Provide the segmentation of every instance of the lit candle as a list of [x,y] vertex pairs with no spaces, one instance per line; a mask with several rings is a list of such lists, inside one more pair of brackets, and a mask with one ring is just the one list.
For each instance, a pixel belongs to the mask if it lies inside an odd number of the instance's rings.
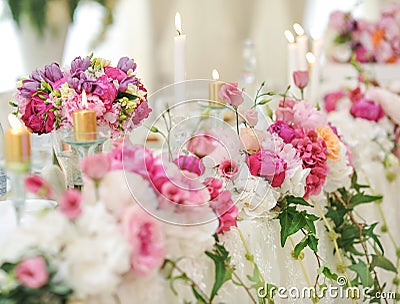
[[298,45],[298,66],[299,70],[307,70],[306,54],[308,51],[308,36],[304,34],[304,30],[302,26],[300,24],[296,23],[292,25],[297,36],[296,37],[296,41]]
[[182,35],[182,25],[181,16],[179,12],[177,12],[175,16],[175,24],[178,35],[174,37],[174,82],[176,83],[181,82],[185,80],[185,47],[186,35]]
[[29,131],[25,128],[19,119],[13,114],[9,114],[8,119],[11,128],[5,131],[5,160],[7,169],[14,172],[23,173],[28,172],[30,167],[30,158],[31,152],[30,135]]
[[217,70],[215,69],[213,69],[212,74],[212,79],[213,79],[209,84],[209,97],[210,105],[217,106],[215,105],[220,105],[220,104],[222,101],[220,97],[219,96],[219,92],[223,84],[223,82],[219,81],[219,74]]
[[[97,126],[96,121],[96,112],[93,110],[89,110],[86,109],[82,110],[78,110],[73,112],[73,121],[75,140],[79,142],[84,142],[94,140],[96,139]],[[87,109],[87,97],[84,89],[82,92],[82,107]]]
[[314,60],[313,69],[314,89],[312,93],[314,98],[313,100],[314,104],[318,104],[319,94],[319,89],[321,70],[320,72],[321,62],[321,57],[323,46],[323,40],[317,37],[313,31],[312,29],[311,31],[312,43],[312,54],[313,52],[315,58]]
[[293,72],[297,70],[298,70],[298,46],[296,42],[295,44],[295,40],[293,35],[290,30],[285,30],[284,34],[285,34],[286,38],[288,41],[287,49],[288,61],[287,59],[288,65],[288,82],[291,86],[292,88],[294,87]]
[[307,87],[306,88],[306,99],[310,104],[315,105],[315,94],[317,82],[315,71],[315,57],[313,53],[309,52],[306,55],[306,59],[308,66],[309,78],[309,82]]

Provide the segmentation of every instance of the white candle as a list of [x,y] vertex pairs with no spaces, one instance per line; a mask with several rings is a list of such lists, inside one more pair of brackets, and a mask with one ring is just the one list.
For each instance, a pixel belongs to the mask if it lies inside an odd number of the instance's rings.
[[175,24],[178,35],[174,37],[174,81],[175,83],[184,81],[185,79],[185,47],[186,35],[182,35],[182,25],[181,16],[178,11],[175,16]]
[[299,59],[298,66],[299,70],[307,70],[306,54],[308,51],[308,36],[304,34],[304,30],[302,26],[300,24],[296,23],[292,25],[294,29],[296,34],[297,34],[296,41],[298,45],[298,61]]
[[292,89],[295,87],[293,77],[293,72],[297,70],[298,70],[298,46],[296,42],[295,44],[295,40],[293,34],[288,30],[287,29],[284,33],[288,42],[287,49],[288,77],[288,84],[290,84]]
[[318,77],[316,73],[315,72],[315,57],[313,53],[309,52],[306,55],[306,60],[308,64],[309,80],[309,82],[306,88],[306,92],[305,93],[306,99],[310,104],[314,106],[316,103],[316,92],[318,84]]

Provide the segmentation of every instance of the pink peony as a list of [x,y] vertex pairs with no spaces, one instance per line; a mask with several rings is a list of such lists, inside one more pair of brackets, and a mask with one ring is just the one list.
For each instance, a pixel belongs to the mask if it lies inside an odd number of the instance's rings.
[[294,113],[293,121],[295,127],[309,129],[314,129],[320,126],[326,125],[327,121],[326,116],[320,111],[319,111],[310,104],[304,101],[301,101],[294,105],[293,109]]
[[355,117],[363,118],[368,120],[377,122],[378,121],[385,116],[382,107],[378,104],[371,100],[368,100],[363,98],[357,102],[352,105],[350,109],[350,113]]
[[222,86],[219,92],[219,96],[222,100],[235,107],[237,107],[241,104],[242,104],[244,100],[242,95],[243,91],[242,89],[242,91],[238,89],[238,83],[227,83]]
[[245,119],[248,126],[253,127],[258,124],[258,113],[257,109],[253,108],[254,109],[247,110],[244,114]]
[[81,212],[82,212],[81,207],[82,196],[80,191],[74,189],[70,189],[65,192],[61,197],[59,201],[59,204],[60,212],[65,215],[68,219],[73,220],[80,216]]
[[174,162],[181,170],[185,170],[194,173],[199,176],[203,174],[205,170],[205,168],[203,164],[199,158],[195,156],[190,156],[183,155],[179,156]]
[[205,131],[197,134],[190,139],[187,144],[187,149],[192,153],[201,158],[208,155],[216,149],[217,145],[217,141],[214,135],[213,135],[209,132]]
[[232,199],[231,194],[228,190],[223,190],[218,197],[210,202],[210,205],[218,217],[219,222],[219,226],[217,232],[218,234],[229,231],[232,226],[237,226],[238,208],[234,204]]
[[131,247],[131,268],[134,273],[141,276],[145,276],[149,274],[153,271],[161,267],[163,263],[165,254],[164,251],[164,237],[162,232],[162,228],[159,222],[140,208],[137,204],[126,211],[123,220],[123,231],[129,242]]
[[260,176],[266,178],[270,182],[272,187],[278,187],[284,182],[285,178],[287,165],[285,161],[276,153],[270,150],[261,150],[256,153],[247,157],[246,161],[249,168],[251,174],[255,176]]
[[299,89],[303,90],[307,85],[309,80],[309,76],[308,71],[294,71],[293,74],[293,79],[295,84]]
[[41,176],[37,175],[29,175],[25,180],[25,188],[30,192],[40,197],[44,198],[49,199],[53,197],[53,192],[50,184],[45,181]]
[[104,75],[98,78],[97,77],[92,94],[99,96],[104,103],[106,110],[110,110],[115,99],[116,99],[118,92],[116,88],[113,83],[109,81],[107,76],[105,75]]
[[329,93],[324,96],[325,108],[325,109],[328,113],[333,111],[336,109],[336,105],[339,100],[345,96],[345,92],[343,90],[339,90],[334,92]]
[[18,264],[15,269],[15,275],[17,279],[21,284],[31,288],[35,289],[39,288],[43,286],[48,282],[49,276],[44,258],[40,256],[33,257],[27,258]]
[[111,164],[109,159],[107,155],[105,154],[95,154],[89,156],[84,159],[81,163],[82,170],[85,175],[90,178],[96,182],[100,181],[110,170]]
[[118,68],[113,67],[109,66],[105,66],[104,68],[105,76],[106,74],[109,78],[119,81],[117,82],[122,82],[127,76],[127,74]]
[[296,136],[296,131],[284,121],[278,120],[275,123],[270,126],[268,130],[272,133],[276,133],[285,143],[291,143],[292,141]]
[[239,172],[238,165],[235,161],[229,160],[224,160],[219,166],[218,170],[220,174],[228,180],[235,180],[238,176]]
[[210,194],[210,199],[213,200],[218,196],[223,185],[221,180],[215,178],[209,177],[204,180],[204,184],[207,188]]

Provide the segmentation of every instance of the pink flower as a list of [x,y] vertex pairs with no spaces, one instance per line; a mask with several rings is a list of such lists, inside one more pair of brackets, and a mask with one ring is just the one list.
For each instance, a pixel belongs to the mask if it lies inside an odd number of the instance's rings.
[[345,96],[345,92],[343,90],[339,90],[339,91],[332,92],[325,95],[324,98],[325,105],[325,109],[328,113],[333,111],[336,109],[336,105],[338,101],[339,100]]
[[80,191],[74,189],[70,189],[65,192],[61,197],[59,201],[59,204],[60,212],[65,215],[68,219],[73,220],[80,216],[81,212],[82,212],[81,207],[82,196]]
[[245,119],[248,126],[253,127],[258,123],[258,113],[257,109],[253,108],[254,109],[247,110],[244,114]]
[[196,174],[199,176],[203,174],[205,170],[205,168],[203,164],[199,158],[195,156],[190,156],[183,155],[179,156],[174,162],[181,170],[185,170]]
[[310,104],[304,101],[296,103],[293,108],[294,112],[293,122],[295,127],[310,129],[314,129],[320,126],[326,125],[327,121],[326,116],[320,111],[319,111]]
[[291,143],[292,141],[296,136],[296,131],[284,121],[278,120],[275,123],[270,126],[268,130],[272,133],[274,133],[278,134],[281,139],[286,143]]
[[341,33],[346,31],[346,13],[342,11],[338,10],[331,13],[329,19],[329,27],[330,27]]
[[266,136],[266,132],[264,131],[252,128],[242,128],[240,131],[240,139],[245,148],[249,153],[253,153],[259,151],[261,148],[261,143],[265,140]]
[[223,190],[218,197],[210,202],[210,205],[218,217],[219,222],[219,226],[217,232],[218,234],[229,231],[232,226],[237,226],[238,208],[234,205],[231,197],[231,193],[227,190]]
[[109,77],[109,78],[117,80],[118,82],[122,82],[127,76],[127,74],[118,68],[113,67],[109,66],[104,67],[104,69],[105,74]]
[[222,86],[219,92],[219,97],[224,101],[235,107],[237,107],[244,102],[242,94],[244,92],[238,89],[238,83],[227,83]]
[[374,54],[375,58],[378,63],[389,63],[395,61],[394,56],[393,50],[388,41],[381,41],[381,42],[377,48],[375,49]]
[[103,101],[106,109],[110,110],[113,102],[117,96],[118,92],[116,88],[113,83],[109,81],[107,76],[103,75],[96,80],[92,94],[99,96]]
[[204,184],[207,188],[210,194],[210,199],[213,200],[218,196],[223,185],[221,180],[215,178],[209,177],[204,180]]
[[367,63],[372,61],[372,56],[362,44],[355,49],[355,52],[356,60],[362,63]]
[[228,180],[235,180],[237,177],[239,173],[239,171],[238,166],[236,162],[231,160],[224,160],[219,166],[218,170],[220,174]]
[[215,137],[209,132],[205,131],[197,134],[190,139],[187,144],[187,149],[192,153],[201,158],[207,155],[208,155],[216,149],[217,145],[217,141]]
[[297,87],[302,90],[307,86],[309,80],[309,76],[308,71],[295,71],[294,73],[293,71],[293,76],[294,82]]
[[144,211],[137,205],[135,205],[126,211],[123,220],[123,231],[129,242],[131,247],[131,268],[134,273],[141,276],[145,276],[149,274],[153,271],[161,267],[163,263],[165,254],[164,251],[164,238],[161,225],[157,220]]
[[382,107],[378,104],[371,100],[368,100],[363,98],[357,102],[352,105],[350,109],[350,114],[354,116],[355,117],[363,118],[372,121],[378,121],[385,116]]
[[270,182],[272,187],[278,187],[284,182],[285,178],[287,165],[285,161],[276,153],[270,150],[260,150],[255,154],[248,156],[246,160],[248,166],[251,174],[255,176],[260,176],[266,178]]
[[288,98],[282,99],[280,99],[279,106],[275,112],[276,120],[282,120],[286,122],[287,124],[291,124],[293,122],[294,112],[293,108],[296,103],[294,100]]
[[349,99],[354,103],[358,101],[362,98],[363,98],[363,93],[362,95],[361,89],[362,88],[358,87],[354,89],[349,91],[348,96],[349,94]]
[[165,181],[167,182],[164,182],[161,188],[161,193],[164,198],[169,202],[173,203],[177,205],[184,205],[189,198],[189,192],[184,189],[176,184],[176,183],[169,181]]
[[48,281],[49,275],[47,271],[46,263],[43,257],[39,256],[27,258],[18,264],[15,269],[15,274],[17,279],[21,284],[26,286],[30,288],[36,289],[41,287],[45,285]]
[[37,175],[29,175],[25,180],[25,188],[30,192],[40,197],[44,198],[49,199],[53,197],[53,192],[50,184],[45,181],[41,176]]
[[96,154],[86,157],[81,163],[81,165],[83,173],[88,177],[97,182],[101,180],[110,170],[111,164],[109,159],[107,155],[105,154]]

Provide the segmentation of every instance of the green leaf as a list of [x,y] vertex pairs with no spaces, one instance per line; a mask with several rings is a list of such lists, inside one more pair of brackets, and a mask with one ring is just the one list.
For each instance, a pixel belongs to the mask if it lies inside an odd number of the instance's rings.
[[207,304],[207,302],[201,295],[194,286],[192,286],[192,290],[194,295],[196,299],[198,304]]
[[354,171],[351,181],[351,188],[355,189],[358,193],[359,192],[361,188],[369,188],[369,185],[362,185],[357,183],[358,176],[356,171]]
[[136,100],[138,97],[134,95],[124,92],[118,92],[117,99],[122,99],[120,98],[126,97],[130,100]]
[[385,257],[381,255],[372,255],[372,259],[371,266],[372,268],[377,267],[379,267],[388,271],[390,271],[395,273],[399,272],[398,271],[394,265],[390,260]]
[[350,200],[349,205],[348,203],[349,207],[350,208],[352,209],[358,205],[368,203],[382,199],[382,196],[380,195],[375,196],[369,195],[367,195],[363,193],[357,193],[357,194],[353,196]]
[[309,248],[315,252],[318,252],[318,238],[313,234],[309,234],[308,237],[308,244]]
[[281,245],[283,248],[285,244],[288,237],[298,231],[306,225],[306,220],[304,214],[300,213],[301,212],[296,211],[296,207],[288,207],[281,211],[277,218],[280,220],[281,230]]
[[291,196],[287,196],[285,197],[288,203],[291,204],[301,205],[313,207],[313,206],[302,198],[300,197]]
[[326,278],[337,281],[338,276],[335,272],[334,274],[329,267],[329,266],[324,265],[326,266],[321,266],[317,271],[318,274],[323,274]]
[[342,225],[344,221],[344,216],[346,215],[347,211],[345,208],[327,207],[327,211],[328,210],[325,216],[333,221],[336,227],[338,227]]
[[308,235],[304,236],[302,240],[296,245],[293,251],[293,255],[295,258],[299,258],[298,257],[303,250],[308,244]]
[[264,99],[260,101],[256,104],[259,105],[264,105],[270,102],[271,101],[273,100],[271,99]]
[[7,262],[3,263],[0,267],[4,272],[9,273],[17,266],[15,265],[17,264]]
[[367,265],[360,259],[359,259],[357,264],[353,264],[348,267],[349,269],[354,271],[355,272],[356,272],[360,279],[363,286],[364,287],[370,287],[372,286],[374,281],[371,274],[369,269]]
[[9,104],[11,107],[16,107],[17,109],[18,105],[19,104],[14,103],[16,102],[10,101]]
[[375,242],[379,247],[382,252],[382,254],[384,253],[384,249],[379,239],[378,235],[375,234],[374,231],[373,231],[378,224],[377,222],[375,223],[374,223],[368,227],[364,227],[363,230],[363,235],[366,236],[367,236],[374,240]]

